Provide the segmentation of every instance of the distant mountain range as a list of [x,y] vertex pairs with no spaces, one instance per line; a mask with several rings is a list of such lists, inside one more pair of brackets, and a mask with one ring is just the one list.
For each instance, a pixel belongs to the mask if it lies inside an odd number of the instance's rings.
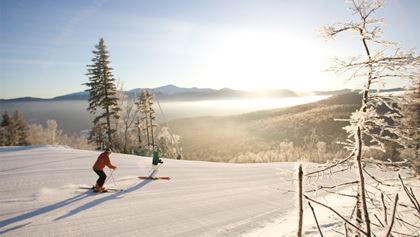
[[[127,91],[124,93],[130,98],[135,98],[141,90],[148,90],[153,93],[156,98],[160,100],[186,101],[193,100],[219,99],[234,98],[256,98],[260,97],[264,98],[271,97],[295,97],[307,95],[336,95],[350,92],[352,90],[347,89],[332,91],[317,91],[301,93],[285,89],[280,89],[256,92],[236,90],[227,88],[223,88],[219,90],[207,88],[188,88],[178,87],[174,85],[167,85],[162,87],[152,88],[138,88]],[[88,92],[82,91],[83,92],[78,92],[55,97],[50,99],[30,97],[23,97],[11,99],[0,99],[0,102],[14,102],[37,101],[55,101],[78,100],[88,100],[89,96]],[[402,88],[388,89],[387,91],[399,91],[403,90]]]

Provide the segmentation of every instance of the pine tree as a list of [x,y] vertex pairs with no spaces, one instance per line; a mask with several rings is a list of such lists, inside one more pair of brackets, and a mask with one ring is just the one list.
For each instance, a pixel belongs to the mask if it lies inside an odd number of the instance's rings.
[[150,92],[146,90],[147,91],[141,91],[138,97],[136,104],[138,108],[139,112],[141,116],[141,123],[139,120],[138,126],[142,126],[139,124],[144,124],[144,129],[146,133],[147,141],[147,145],[149,146],[153,146],[155,145],[154,136],[154,130],[156,127],[155,121],[156,117],[155,116],[155,112],[152,106],[153,106],[153,96]]
[[88,142],[90,143],[94,143],[96,144],[96,148],[98,148],[102,150],[105,148],[104,135],[104,124],[96,123],[93,128],[89,131]]
[[13,123],[12,119],[6,110],[2,116],[1,129],[2,127],[1,134],[1,145],[6,146],[10,146],[12,142],[11,142],[13,134],[13,133],[11,130],[12,125]]
[[27,140],[28,136],[27,131],[28,133],[28,128],[25,121],[24,121],[19,112],[20,111],[15,111],[14,115],[10,116],[7,111],[2,115],[0,139],[0,145],[8,146],[25,145],[29,144]]
[[14,145],[27,145],[29,144],[27,140],[28,138],[28,127],[26,123],[22,117],[21,116],[18,110],[16,110],[14,115],[13,117],[14,125],[14,129],[16,132],[16,140]]
[[103,38],[101,38],[98,45],[95,46],[96,50],[93,50],[94,57],[92,60],[92,64],[87,66],[88,73],[85,75],[89,76],[89,82],[84,84],[90,88],[86,90],[90,94],[88,111],[93,114],[100,113],[95,118],[93,123],[96,125],[102,123],[101,120],[105,120],[106,127],[107,141],[109,147],[113,147],[112,136],[115,131],[111,126],[111,118],[118,119],[118,112],[120,109],[117,102],[116,93],[115,79],[111,73],[112,69],[109,65],[109,53],[105,45]]
[[5,146],[6,140],[5,128],[1,126],[0,127],[0,146]]
[[139,143],[140,149],[142,145],[141,134],[141,133],[145,131],[146,133],[146,137],[148,145],[150,144],[150,139],[148,131],[148,123],[147,116],[146,100],[146,95],[145,91],[140,91],[140,92],[137,99],[136,105],[140,115],[140,119],[138,122],[138,129],[139,127],[138,134]]

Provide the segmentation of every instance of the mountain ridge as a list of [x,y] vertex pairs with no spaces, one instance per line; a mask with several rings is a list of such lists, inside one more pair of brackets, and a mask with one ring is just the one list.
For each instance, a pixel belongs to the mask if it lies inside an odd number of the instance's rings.
[[[352,91],[349,89],[326,91],[298,92],[287,89],[275,89],[263,91],[246,91],[227,88],[218,89],[191,87],[192,88],[183,87],[179,87],[172,84],[167,85],[154,88],[137,88],[125,91],[125,95],[130,99],[134,99],[141,90],[148,90],[154,93],[157,99],[162,100],[179,100],[179,101],[215,99],[236,98],[258,98],[281,97],[297,97],[307,95],[334,95],[348,93]],[[52,101],[75,100],[88,100],[89,96],[88,91],[81,91],[50,98],[46,98],[32,97],[28,96],[9,99],[0,99],[0,102],[14,102],[37,101]],[[403,90],[403,88],[393,88],[391,89],[383,90],[384,92],[397,91]]]
[[[344,94],[352,92],[357,92],[360,90],[340,89],[341,90],[323,91],[298,92],[287,89],[276,89],[261,91],[246,91],[227,88],[218,89],[192,87],[190,88],[176,86],[171,84],[154,88],[136,88],[124,92],[129,99],[135,99],[141,90],[150,90],[158,100],[188,101],[201,100],[237,98],[278,98],[285,97],[314,96],[335,95]],[[89,100],[89,95],[87,91],[76,92],[51,98],[46,98],[32,97],[28,96],[9,99],[0,99],[0,102],[18,102],[41,101],[58,101],[81,100]],[[392,92],[403,91],[403,88],[382,89],[382,92]],[[371,92],[376,92],[376,90],[371,90]]]

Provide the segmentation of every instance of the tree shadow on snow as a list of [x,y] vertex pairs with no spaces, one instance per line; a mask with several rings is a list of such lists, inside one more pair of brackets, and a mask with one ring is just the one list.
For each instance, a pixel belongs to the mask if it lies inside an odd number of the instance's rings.
[[22,151],[29,150],[37,147],[35,146],[3,146],[5,147],[0,147],[0,153],[3,152],[11,152]]
[[87,210],[103,203],[109,201],[122,198],[124,194],[126,194],[137,190],[140,189],[153,180],[147,179],[146,179],[134,186],[128,188],[123,191],[117,192],[110,195],[107,194],[109,193],[101,194],[97,194],[100,195],[107,195],[103,197],[96,199],[81,206],[77,208],[72,210],[66,214],[55,219],[53,221],[57,221],[77,214],[83,211]]
[[1,170],[0,169],[0,173],[5,172],[18,170],[20,169],[31,168],[39,166],[44,166],[48,164],[64,162],[69,162],[67,161],[82,159],[86,159],[86,156],[83,155],[81,156],[72,157],[67,159],[62,159],[50,161],[43,162],[27,165],[17,167]]
[[[17,216],[4,220],[0,220],[0,228],[2,228],[11,224],[21,221],[27,220],[40,215],[53,211],[66,206],[73,203],[81,200],[89,196],[90,196],[88,191],[84,193],[80,194],[62,201],[43,207],[27,213]],[[5,233],[11,231],[18,229],[27,225],[31,223],[30,222],[25,224],[24,224],[10,228],[9,229],[0,231],[0,235]]]

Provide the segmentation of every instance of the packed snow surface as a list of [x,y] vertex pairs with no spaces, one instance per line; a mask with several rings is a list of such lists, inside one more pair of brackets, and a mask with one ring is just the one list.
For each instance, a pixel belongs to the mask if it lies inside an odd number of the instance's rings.
[[[293,236],[297,226],[295,181],[296,163],[233,164],[165,159],[156,176],[169,176],[171,180],[141,180],[136,177],[148,175],[151,168],[151,158],[112,153],[111,162],[118,167],[116,171],[105,170],[108,176],[105,186],[111,188],[121,188],[125,191],[98,194],[78,187],[88,187],[95,183],[97,176],[91,168],[100,152],[94,151],[86,151],[57,146],[31,146],[27,147],[0,147],[0,235],[5,236],[143,236],[276,236]],[[350,180],[351,173],[336,178],[335,182]],[[306,234],[320,235],[311,227],[307,227]],[[330,222],[332,227],[338,223],[337,219]],[[333,199],[337,197],[324,196],[328,199]]]

